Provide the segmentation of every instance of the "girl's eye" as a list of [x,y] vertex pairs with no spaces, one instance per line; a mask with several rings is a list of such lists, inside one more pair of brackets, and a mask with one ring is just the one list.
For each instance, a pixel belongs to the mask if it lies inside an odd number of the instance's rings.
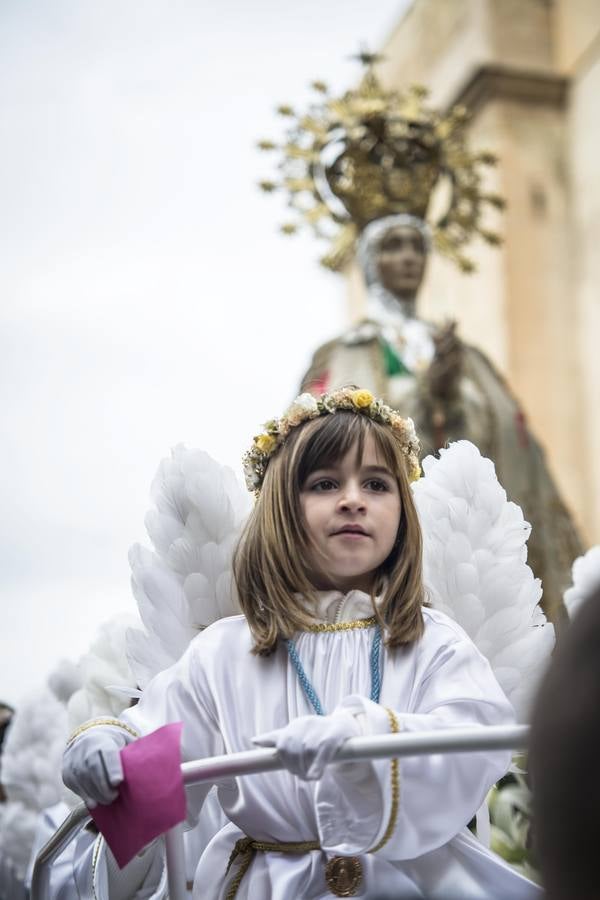
[[310,490],[317,491],[317,492],[328,491],[335,489],[336,485],[334,481],[330,479],[323,478],[315,482],[310,486]]
[[379,479],[371,479],[366,483],[366,487],[371,490],[377,492],[384,492],[389,490],[387,483]]

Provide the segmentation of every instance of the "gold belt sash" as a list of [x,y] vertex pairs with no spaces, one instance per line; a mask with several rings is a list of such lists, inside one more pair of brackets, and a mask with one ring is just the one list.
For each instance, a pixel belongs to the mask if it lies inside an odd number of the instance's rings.
[[[227,875],[234,861],[240,856],[239,869],[228,890],[225,900],[235,900],[239,886],[257,851],[267,852],[302,853],[321,849],[318,841],[292,842],[265,842],[246,837],[237,841],[230,856],[226,871]],[[354,896],[362,879],[362,863],[360,857],[352,856],[336,856],[328,860],[325,869],[325,880],[330,891],[334,896],[347,897]],[[399,762],[396,757],[390,761],[391,771],[391,804],[389,821],[382,837],[375,847],[368,852],[375,853],[388,843],[396,827],[400,797],[400,785]],[[389,719],[391,733],[398,733],[401,729],[394,710],[385,708]]]
[[[249,867],[257,851],[270,852],[294,853],[298,854],[321,849],[318,841],[290,842],[274,842],[256,841],[251,838],[247,837],[237,841],[230,856],[226,872],[228,874],[234,861],[239,858],[239,867],[237,873],[230,886],[226,896],[226,900],[234,900],[241,882]],[[344,857],[336,856],[327,862],[325,873],[326,882],[332,894],[336,896],[346,897],[354,895],[362,877],[362,866],[360,860],[356,857]]]

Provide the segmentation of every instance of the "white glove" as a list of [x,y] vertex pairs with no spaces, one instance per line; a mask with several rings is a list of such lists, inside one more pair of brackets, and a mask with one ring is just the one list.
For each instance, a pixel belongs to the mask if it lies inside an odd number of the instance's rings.
[[109,805],[118,797],[118,785],[123,781],[123,771],[119,752],[128,742],[126,735],[117,729],[104,725],[93,727],[79,735],[67,748],[63,756],[63,780],[65,785],[81,797],[90,809],[98,804]]
[[356,717],[343,709],[333,714],[324,716],[314,715],[303,716],[291,721],[287,726],[257,736],[252,739],[253,743],[265,747],[276,747],[284,766],[294,774],[304,780],[316,780],[320,779],[326,766],[334,757],[338,750],[348,738],[359,736],[362,732]]

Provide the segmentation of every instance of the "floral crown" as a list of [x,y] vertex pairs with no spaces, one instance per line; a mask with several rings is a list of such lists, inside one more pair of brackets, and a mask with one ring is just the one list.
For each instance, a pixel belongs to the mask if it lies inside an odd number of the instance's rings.
[[420,447],[412,419],[401,417],[397,412],[375,397],[368,390],[351,387],[346,387],[315,397],[309,393],[304,393],[297,397],[281,418],[268,421],[264,426],[264,431],[254,438],[251,449],[244,454],[243,461],[244,474],[248,489],[258,495],[262,486],[266,470],[270,460],[284,443],[292,429],[312,419],[344,410],[361,414],[376,422],[390,426],[401,439],[402,450],[407,459],[409,481],[416,481],[420,476],[419,451]]

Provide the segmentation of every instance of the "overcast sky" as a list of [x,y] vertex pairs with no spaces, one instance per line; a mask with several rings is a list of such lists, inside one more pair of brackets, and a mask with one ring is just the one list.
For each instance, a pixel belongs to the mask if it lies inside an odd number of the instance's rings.
[[256,190],[256,181],[271,174],[270,158],[255,151],[257,138],[282,135],[283,122],[273,112],[279,102],[301,106],[309,99],[308,83],[318,77],[340,91],[355,84],[361,68],[349,58],[364,41],[376,49],[404,11],[408,0],[170,0],[4,0],[0,7],[0,398],[2,419],[0,700],[13,702],[42,682],[59,657],[78,659],[101,622],[117,611],[133,610],[126,551],[134,541],[147,541],[143,526],[151,480],[161,458],[178,442],[203,449],[239,470],[239,458],[259,423],[281,412],[294,395],[313,348],[345,326],[344,282],[317,266],[320,248],[311,237],[284,239],[275,229],[286,217],[281,201]]

